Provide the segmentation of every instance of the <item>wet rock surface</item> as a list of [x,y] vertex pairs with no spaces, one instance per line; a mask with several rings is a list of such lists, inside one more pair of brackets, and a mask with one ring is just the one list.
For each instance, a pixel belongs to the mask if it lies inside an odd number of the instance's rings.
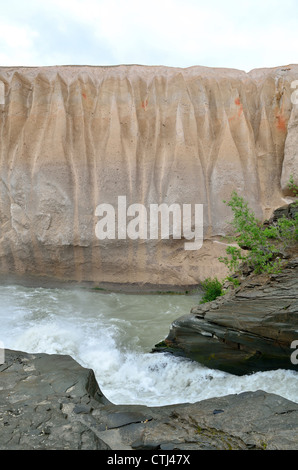
[[291,361],[291,356],[293,352],[292,345],[298,338],[298,256],[289,260],[281,273],[269,276],[248,276],[237,289],[214,301],[194,307],[190,314],[181,317],[172,323],[169,334],[162,345],[157,345],[155,351],[162,351],[166,350],[175,354],[184,355],[209,367],[240,375],[252,372],[270,370],[281,368],[298,370],[298,366]]
[[84,368],[69,356],[40,354],[30,354],[18,351],[5,350],[5,361],[0,367],[0,449],[19,450],[39,449],[66,450],[165,450],[282,449],[298,449],[298,405],[279,396],[260,391],[209,399],[193,404],[183,404],[160,407],[150,407],[135,405],[115,405],[109,402],[101,392],[92,370]]

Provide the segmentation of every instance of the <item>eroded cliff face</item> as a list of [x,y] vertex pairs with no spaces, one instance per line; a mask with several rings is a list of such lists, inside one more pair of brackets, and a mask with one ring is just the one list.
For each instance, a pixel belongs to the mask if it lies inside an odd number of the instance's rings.
[[[268,218],[276,207],[286,204],[288,178],[292,173],[298,181],[298,106],[293,104],[293,82],[298,79],[298,65],[253,71],[249,73],[236,70],[195,67],[185,69],[131,65],[112,67],[73,66],[34,68],[0,68],[0,166],[0,273],[8,276],[12,274],[101,283],[143,283],[165,285],[194,285],[208,276],[225,275],[224,266],[216,259],[226,251],[222,237],[228,232],[231,213],[224,203],[234,189],[247,199],[259,218]],[[204,243],[200,250],[186,251],[183,239],[150,240],[149,236],[143,239],[98,239],[94,231],[99,218],[95,215],[97,205],[104,203],[117,207],[118,196],[126,196],[128,205],[138,203],[148,208],[152,204],[204,204]]]

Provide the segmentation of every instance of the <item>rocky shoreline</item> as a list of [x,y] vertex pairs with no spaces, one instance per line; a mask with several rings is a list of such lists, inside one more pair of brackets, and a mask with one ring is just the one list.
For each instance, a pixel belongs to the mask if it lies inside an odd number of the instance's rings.
[[5,350],[5,361],[0,367],[0,450],[146,450],[150,451],[201,450],[298,450],[298,405],[279,396],[262,391],[250,392],[209,399],[192,404],[188,403],[161,407],[150,407],[135,405],[116,405],[108,401],[101,391],[92,370],[81,367],[71,356],[40,354],[30,354],[18,351]]
[[115,293],[139,295],[173,294],[182,295],[195,293],[201,290],[201,284],[185,285],[157,284],[155,283],[104,283],[81,281],[66,281],[62,279],[56,279],[44,276],[41,278],[37,276],[25,275],[27,276],[9,275],[0,275],[0,285],[3,286],[18,285],[31,288],[50,288],[97,291],[103,293]]

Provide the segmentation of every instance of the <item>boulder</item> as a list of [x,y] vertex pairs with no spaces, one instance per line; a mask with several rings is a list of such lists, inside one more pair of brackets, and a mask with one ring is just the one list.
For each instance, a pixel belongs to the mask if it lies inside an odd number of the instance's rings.
[[107,445],[93,432],[77,419],[71,420],[68,416],[70,406],[74,416],[79,416],[83,413],[90,413],[94,402],[98,408],[102,403],[108,403],[99,388],[92,370],[83,368],[69,356],[60,355],[28,354],[18,351],[5,350],[5,361],[0,367],[0,413],[1,417],[0,426],[0,449],[19,450],[52,449],[66,449],[70,450],[81,449],[108,449]]

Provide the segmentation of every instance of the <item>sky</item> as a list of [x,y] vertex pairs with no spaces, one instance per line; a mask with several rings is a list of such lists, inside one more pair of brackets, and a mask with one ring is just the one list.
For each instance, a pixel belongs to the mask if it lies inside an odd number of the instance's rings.
[[197,65],[240,69],[248,72],[254,68],[273,67],[298,63],[298,0],[292,0],[149,0],[0,0],[0,66],[108,65],[130,64],[151,65],[161,65],[184,68]]

